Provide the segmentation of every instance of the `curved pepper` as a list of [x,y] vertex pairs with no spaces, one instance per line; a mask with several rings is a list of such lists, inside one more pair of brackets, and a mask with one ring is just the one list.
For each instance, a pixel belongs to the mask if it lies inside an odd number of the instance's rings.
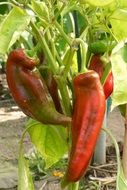
[[44,80],[41,77],[37,71],[35,71],[35,67],[37,63],[36,60],[34,60],[28,57],[27,56],[23,50],[24,49],[18,49],[11,52],[8,57],[6,68],[6,73],[8,85],[12,94],[13,97],[18,105],[26,115],[39,121],[45,124],[59,124],[66,125],[70,123],[71,122],[71,118],[61,114],[56,111],[54,103],[49,93],[46,85]]
[[[103,74],[105,67],[104,69],[104,64],[102,62],[100,58],[100,55],[98,54],[94,54],[96,55],[93,55],[91,60],[90,63],[89,69],[96,71],[99,75],[100,77],[101,78]],[[113,76],[112,72],[110,72],[106,79],[106,80],[103,87],[104,91],[104,92],[106,99],[110,96],[113,91],[113,85],[114,87],[113,80]]]
[[104,116],[105,110],[105,97],[101,83],[98,74],[94,71],[89,70],[87,73],[81,74],[75,77],[73,82],[74,88],[75,97],[74,110],[72,118],[72,144],[70,154],[69,162],[67,170],[65,177],[65,181],[63,182],[63,186],[67,185],[67,183],[74,182],[78,181],[83,175],[85,172],[87,168],[93,153],[96,143],[102,124]]

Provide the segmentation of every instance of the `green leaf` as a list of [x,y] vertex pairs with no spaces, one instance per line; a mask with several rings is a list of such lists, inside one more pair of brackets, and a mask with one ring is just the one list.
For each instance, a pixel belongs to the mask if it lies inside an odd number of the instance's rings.
[[118,107],[122,116],[125,117],[126,113],[126,104],[121,104],[123,105],[119,105]]
[[117,190],[127,190],[127,180],[125,178],[123,171],[122,165],[121,163],[120,172],[120,173],[118,177],[118,181],[117,185],[118,183],[117,187],[118,185]]
[[29,126],[31,126],[28,131],[32,142],[41,154],[45,160],[46,164],[46,168],[50,167],[51,166],[59,160],[67,151],[67,147],[66,136],[67,138],[66,130],[65,128],[59,125],[60,126],[50,125],[45,125],[31,119],[30,119],[26,125]]
[[111,56],[112,72],[113,72],[114,80],[114,88],[112,96],[112,109],[117,106],[123,104],[127,103],[127,62],[125,62],[124,53],[123,54],[125,46],[123,47],[118,46],[121,44],[118,44],[113,51],[113,52]]
[[41,18],[48,21],[49,19],[49,15],[48,8],[45,2],[43,2],[32,0],[32,8],[37,15]]
[[17,7],[14,7],[6,17],[0,25],[0,53],[3,54],[5,53],[12,44],[12,40],[14,44],[14,42],[15,42],[21,33],[21,32],[25,30],[25,29],[29,23],[30,19],[30,16],[27,15],[26,12],[21,9]]
[[[64,31],[67,33],[71,33],[73,30],[72,17],[71,19],[72,14],[66,14],[63,21]],[[70,15],[71,15],[71,16],[70,17]]]
[[24,157],[24,155],[23,150],[20,151],[19,160],[19,166],[18,164],[19,169],[19,173],[18,178],[19,178],[18,181],[18,190],[34,190],[34,186],[31,174],[29,170],[29,167],[27,161]]
[[110,22],[112,27],[111,29],[113,33],[117,39],[117,40],[122,41],[120,40],[125,40],[127,37],[127,31],[126,27],[127,23],[127,10],[125,9],[117,9],[110,17]]
[[[0,14],[6,14],[4,13],[8,12],[8,5],[4,4],[0,6]],[[3,3],[3,0],[0,0],[0,3]]]
[[[85,1],[93,6],[106,6],[114,2],[116,0],[87,0]],[[83,3],[83,0],[82,1]]]
[[124,7],[123,8],[127,7],[127,1],[123,0],[119,0],[119,2],[118,2],[120,7]]

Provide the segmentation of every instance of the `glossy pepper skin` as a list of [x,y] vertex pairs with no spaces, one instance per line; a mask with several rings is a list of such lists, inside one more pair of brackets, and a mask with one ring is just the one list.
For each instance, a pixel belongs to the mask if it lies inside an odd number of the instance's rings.
[[[105,68],[104,69],[104,64],[102,62],[100,58],[100,55],[98,54],[96,54],[92,56],[90,63],[89,69],[93,70],[97,72],[99,75],[101,80],[101,78],[103,73]],[[108,75],[103,87],[104,91],[104,92],[106,99],[110,96],[113,91],[113,85],[114,87],[113,78],[112,72],[110,72],[109,75]]]
[[37,63],[36,60],[29,58],[25,53],[23,49],[17,49],[15,50],[14,50],[9,54],[6,66],[6,73],[8,85],[14,99],[18,105],[26,115],[41,122],[45,124],[59,124],[66,125],[70,123],[71,122],[71,118],[61,114],[56,111],[54,103],[49,93],[46,85],[43,79],[38,72],[34,70]]
[[85,173],[91,159],[96,143],[102,124],[104,116],[105,110],[105,97],[104,93],[103,88],[100,82],[99,76],[95,71],[91,71],[91,70],[86,73],[80,74],[74,78],[73,84],[74,88],[75,100],[73,113],[72,120],[72,146],[71,146],[69,162],[67,170],[65,177],[65,183],[75,182],[79,180],[83,175]]

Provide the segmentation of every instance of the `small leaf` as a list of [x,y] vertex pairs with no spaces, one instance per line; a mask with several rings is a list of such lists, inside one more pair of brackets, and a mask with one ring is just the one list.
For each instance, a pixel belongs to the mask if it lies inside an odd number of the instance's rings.
[[125,61],[124,53],[122,53],[126,50],[124,50],[125,46],[118,49],[118,45],[115,49],[117,50],[111,55],[111,59],[112,69],[114,80],[114,88],[112,96],[112,109],[117,106],[123,104],[127,103],[127,63]]
[[66,131],[65,128],[59,125],[60,126],[50,125],[45,125],[31,119],[30,119],[26,125],[29,126],[31,126],[28,131],[32,142],[41,154],[45,160],[46,164],[46,168],[50,167],[51,166],[59,160],[67,151],[66,135]]
[[[0,25],[0,53],[3,54],[5,53],[12,44],[11,42],[13,41],[13,43],[15,42],[21,33],[21,32],[25,30],[25,29],[29,23],[30,19],[30,15],[29,17],[21,8],[16,7],[15,6],[5,18],[1,24]],[[16,37],[15,35],[16,33]]]
[[32,0],[32,7],[36,14],[41,18],[48,21],[49,19],[49,15],[48,8],[45,2],[43,2]]
[[19,174],[18,179],[19,177],[18,184],[18,190],[34,190],[34,186],[31,174],[30,173],[28,164],[25,158],[24,159],[24,155],[23,150],[20,151],[19,160],[19,166],[18,164],[19,170]]
[[[85,0],[87,1],[84,0],[85,3],[86,2],[92,5],[93,6],[106,6],[114,2],[116,0]],[[82,1],[83,3],[83,0],[81,0]]]
[[115,36],[119,41],[123,40],[127,38],[127,32],[126,28],[127,22],[127,10],[125,9],[117,9],[110,17],[111,27],[112,25],[112,31]]

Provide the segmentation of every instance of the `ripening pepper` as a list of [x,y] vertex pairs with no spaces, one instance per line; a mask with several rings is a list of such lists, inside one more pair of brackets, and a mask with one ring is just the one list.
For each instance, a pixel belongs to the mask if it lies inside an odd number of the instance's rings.
[[104,93],[103,88],[100,82],[99,75],[94,71],[89,70],[88,72],[80,74],[75,77],[73,82],[75,98],[74,107],[72,118],[72,142],[69,161],[67,171],[65,175],[65,178],[62,185],[63,187],[67,185],[69,183],[78,181],[83,175],[85,173],[91,159],[96,143],[98,137],[100,132],[104,116],[105,110],[105,102],[106,102]]
[[71,118],[59,113],[56,111],[54,103],[49,93],[46,85],[45,82],[37,70],[35,70],[35,66],[37,65],[37,61],[33,59],[32,59],[26,55],[23,49],[17,49],[15,50],[14,50],[9,54],[6,66],[6,73],[8,85],[14,99],[18,105],[26,115],[43,123],[44,124],[59,124],[66,125],[70,123],[71,122]]
[[[100,78],[100,80],[102,76],[105,68],[103,63],[100,58],[100,55],[98,54],[94,54],[96,55],[93,55],[90,62],[89,69],[93,70],[97,72],[99,74]],[[114,85],[113,80],[113,76],[112,72],[110,72],[107,77],[105,82],[103,86],[104,92],[106,99],[110,96],[113,91],[113,87]]]

